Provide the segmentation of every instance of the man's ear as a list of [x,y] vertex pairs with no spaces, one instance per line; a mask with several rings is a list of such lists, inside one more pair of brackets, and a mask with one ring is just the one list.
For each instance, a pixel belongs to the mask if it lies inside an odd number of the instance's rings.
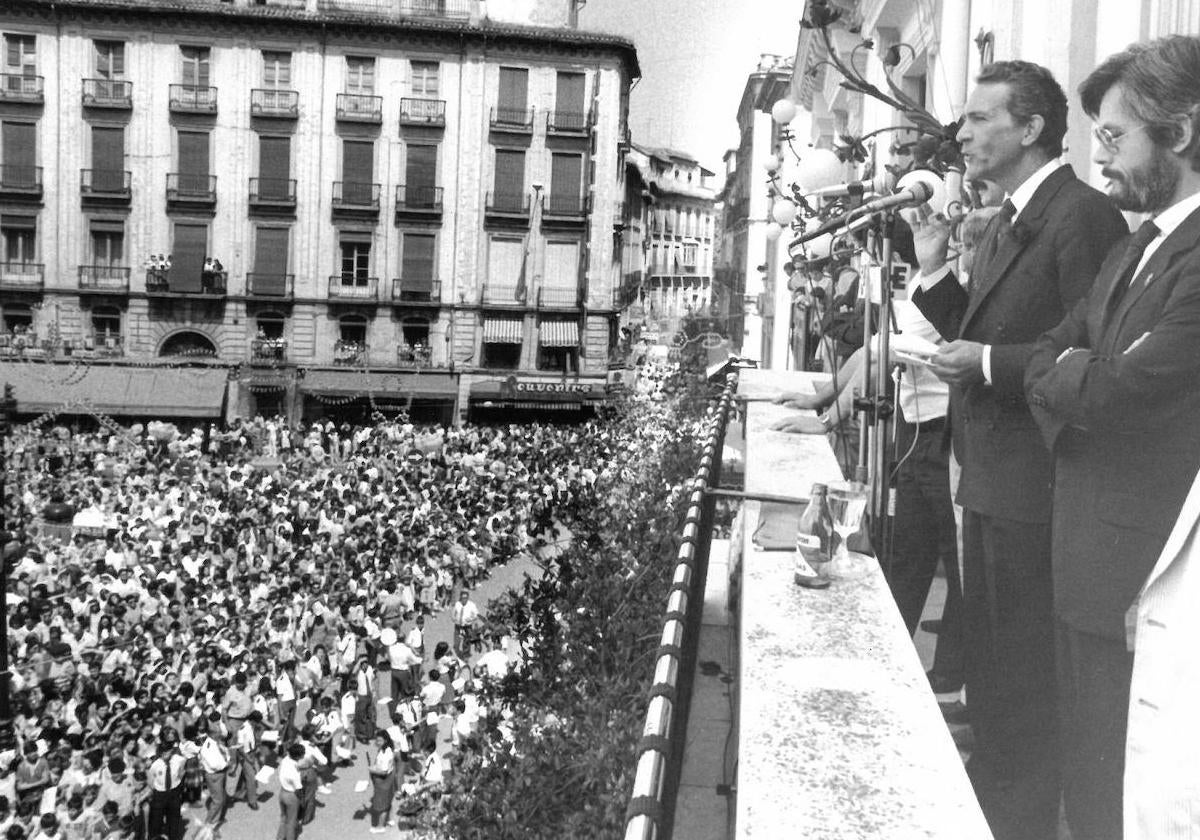
[[1177,154],[1182,154],[1200,140],[1200,109],[1193,109],[1187,113],[1178,116],[1175,123],[1176,135],[1171,150]]
[[1022,145],[1027,147],[1035,145],[1045,126],[1045,120],[1043,116],[1035,114],[1031,116],[1025,127],[1024,133],[1022,137]]

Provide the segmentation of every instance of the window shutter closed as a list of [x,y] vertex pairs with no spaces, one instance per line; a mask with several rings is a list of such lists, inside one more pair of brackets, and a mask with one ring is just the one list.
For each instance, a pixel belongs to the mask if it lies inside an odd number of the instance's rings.
[[0,141],[3,151],[3,169],[0,178],[5,184],[24,187],[30,187],[36,185],[36,127],[32,124],[24,123],[4,122],[0,134]]
[[525,153],[520,150],[496,150],[495,189],[497,204],[519,201],[525,190],[524,183]]
[[374,147],[374,142],[343,140],[342,178],[343,182],[343,199],[348,202],[364,204],[370,203],[372,190]]
[[205,132],[182,132],[178,133],[179,165],[179,189],[186,192],[201,193],[206,192],[209,187],[209,135]]
[[496,290],[517,289],[524,253],[524,244],[523,240],[498,239],[493,238],[490,243],[489,251],[487,283]]
[[432,196],[432,189],[436,184],[436,173],[437,147],[432,145],[408,145],[406,149],[407,156],[406,165],[406,185],[410,193],[410,200],[419,199]]
[[290,176],[290,137],[260,137],[259,148],[259,193],[262,197],[284,199],[288,197],[288,180]]
[[[561,72],[557,74],[555,110],[560,117],[565,114],[569,114],[582,116],[586,111],[584,99],[585,95],[585,76],[581,73],[571,73]],[[582,119],[577,125],[583,125]],[[572,124],[564,127],[576,127]]]
[[101,191],[117,191],[124,187],[124,129],[119,127],[92,127],[92,188]]
[[[578,209],[581,185],[582,167],[582,157],[578,155],[554,154],[552,158],[551,187],[550,193],[551,197],[552,209],[571,211]],[[554,207],[555,202],[561,202],[560,206]]]
[[522,68],[500,67],[498,107],[507,111],[524,112],[527,108],[528,70]]
[[255,291],[260,293],[282,295],[286,293],[286,275],[288,271],[288,255],[289,231],[285,228],[258,227],[256,233],[256,240],[254,270],[256,274]]
[[402,265],[401,270],[402,288],[405,293],[414,292],[429,294],[432,290],[434,267],[436,237],[434,235],[406,233],[404,236]]
[[203,225],[176,224],[174,230],[174,239],[171,254],[172,265],[169,278],[170,290],[175,291],[188,291],[197,292],[201,290],[201,274],[207,250],[207,227]]

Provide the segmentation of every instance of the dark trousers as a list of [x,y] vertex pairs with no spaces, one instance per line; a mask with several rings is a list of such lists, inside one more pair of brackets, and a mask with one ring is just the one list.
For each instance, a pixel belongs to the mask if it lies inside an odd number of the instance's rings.
[[182,792],[180,786],[166,792],[152,791],[149,801],[148,833],[151,838],[164,836],[171,840],[179,840],[182,835],[182,818],[181,814]]
[[1063,798],[1066,817],[1073,837],[1079,840],[1122,840],[1124,754],[1133,659],[1124,642],[1077,631],[1058,621],[1056,626],[1058,686],[1061,725]]
[[357,740],[369,742],[375,737],[376,712],[372,695],[366,694],[356,694],[355,721],[355,733]]
[[1014,521],[988,516],[964,509],[964,560],[963,589],[965,674],[968,710],[976,743],[967,768],[976,793],[996,840],[1056,840],[1059,804],[1058,749],[1054,627],[1052,608],[1049,525]]
[[941,429],[927,429],[917,434],[914,425],[898,421],[896,457],[904,459],[900,465],[895,492],[895,532],[892,555],[885,569],[893,596],[910,635],[916,631],[939,561],[945,569],[947,590],[933,668],[934,673],[958,681],[963,677],[962,626],[962,588],[958,564],[957,531],[949,486],[948,443]]

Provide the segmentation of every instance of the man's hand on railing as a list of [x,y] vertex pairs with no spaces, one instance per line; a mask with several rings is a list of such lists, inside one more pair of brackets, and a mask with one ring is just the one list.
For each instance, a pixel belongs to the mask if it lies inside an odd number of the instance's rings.
[[825,434],[827,430],[819,417],[805,414],[787,418],[770,425],[772,430],[798,434]]

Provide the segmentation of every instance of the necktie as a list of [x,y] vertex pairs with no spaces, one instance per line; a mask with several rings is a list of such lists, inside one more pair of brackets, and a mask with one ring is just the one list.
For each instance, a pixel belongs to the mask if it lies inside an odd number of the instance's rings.
[[1138,229],[1128,244],[1115,273],[1115,278],[1108,302],[1109,306],[1114,306],[1118,304],[1128,289],[1136,273],[1136,269],[1146,248],[1157,237],[1160,232],[1159,228],[1151,221],[1146,221]]
[[164,785],[165,791],[169,792],[173,789],[171,774],[171,759],[170,755],[164,756],[164,766],[165,770]]
[[1008,234],[1017,211],[1014,204],[1009,199],[1005,199],[998,212],[997,224],[994,229],[995,235],[987,239],[982,243],[973,263],[973,267],[968,276],[968,284],[972,289],[975,284],[974,278],[982,271],[984,271],[995,255],[1002,237]]

